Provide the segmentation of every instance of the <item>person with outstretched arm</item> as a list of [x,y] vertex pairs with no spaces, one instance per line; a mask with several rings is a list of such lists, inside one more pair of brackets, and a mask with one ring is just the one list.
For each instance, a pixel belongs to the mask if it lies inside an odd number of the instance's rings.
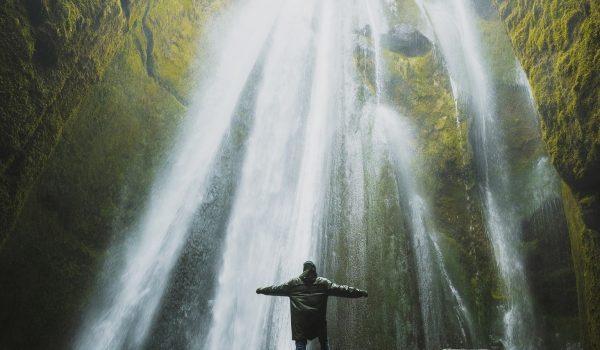
[[344,285],[338,285],[322,277],[318,277],[315,264],[311,261],[306,261],[303,265],[303,272],[299,277],[293,278],[284,284],[256,289],[257,294],[277,296],[286,296],[290,298],[292,337],[296,344],[296,350],[305,350],[308,341],[318,337],[322,350],[329,350],[328,344],[326,314],[327,302],[329,296],[352,298],[368,297],[367,291]]

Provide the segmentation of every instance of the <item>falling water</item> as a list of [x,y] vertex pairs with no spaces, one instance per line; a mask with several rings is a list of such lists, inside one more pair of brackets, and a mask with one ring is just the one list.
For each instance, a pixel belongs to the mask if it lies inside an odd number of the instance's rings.
[[[412,242],[418,275],[419,296],[425,336],[425,349],[438,349],[446,345],[448,340],[444,338],[445,330],[452,328],[444,322],[450,321],[456,324],[460,333],[462,346],[466,346],[473,341],[473,323],[470,313],[448,274],[444,265],[444,259],[439,245],[437,236],[428,207],[427,199],[423,196],[421,186],[415,176],[419,171],[418,161],[414,158],[415,146],[410,126],[405,119],[387,107],[382,106],[377,109],[375,125],[373,135],[375,144],[383,142],[383,146],[398,174],[399,188],[404,191],[405,205],[408,209],[409,225],[412,237]],[[451,295],[451,302],[455,305],[454,314],[449,317],[444,318],[444,293]]]
[[[152,190],[151,198],[135,232],[130,233],[135,237],[126,249],[123,267],[101,294],[98,310],[92,311],[83,325],[75,346],[80,349],[99,349],[140,348],[144,342],[169,279],[170,272],[178,258],[194,212],[205,199],[207,184],[216,154],[229,126],[236,103],[269,35],[279,4],[277,0],[256,0],[242,7],[237,14],[232,14],[237,24],[221,34],[223,38],[209,84],[198,97],[179,143],[172,152],[173,156]],[[248,37],[250,30],[254,35]]]
[[[344,90],[344,101],[338,129],[335,136],[332,164],[330,191],[328,195],[327,230],[322,237],[321,261],[326,277],[339,278],[338,282],[367,288],[366,284],[369,260],[369,251],[366,220],[366,205],[367,197],[365,165],[367,161],[365,154],[365,144],[368,140],[365,131],[369,129],[373,119],[368,108],[361,108],[362,104],[357,97],[358,89],[368,89],[358,78],[358,68],[373,73],[373,100],[380,100],[383,81],[379,34],[386,30],[382,7],[378,1],[367,1],[361,0],[348,2],[347,13],[348,19],[342,29],[347,37],[343,48]],[[365,322],[364,315],[370,312],[366,303],[338,304],[336,299],[330,301],[329,314],[330,319],[344,318],[344,332],[350,335],[344,339],[331,339],[330,344],[341,347],[353,342],[355,347],[362,346],[352,339],[364,334]],[[354,60],[356,54],[363,60],[360,68]],[[343,253],[338,251],[339,246],[343,246]]]
[[327,167],[332,127],[335,120],[341,74],[338,70],[339,55],[337,26],[339,17],[334,15],[333,2],[315,1],[286,1],[274,28],[270,51],[267,57],[255,114],[255,124],[250,138],[238,193],[227,231],[227,238],[213,312],[213,321],[204,349],[280,349],[288,346],[291,338],[288,320],[289,310],[284,300],[269,299],[250,293],[258,286],[281,282],[298,274],[303,261],[314,254],[320,227],[324,193],[328,175]]
[[[395,346],[435,349],[448,345],[467,346],[479,344],[469,308],[447,269],[440,233],[434,223],[427,193],[417,176],[422,173],[408,120],[386,104],[386,69],[379,37],[388,31],[386,1],[360,0],[249,0],[236,2],[217,24],[211,43],[211,69],[202,79],[188,118],[170,159],[155,184],[148,205],[125,246],[118,274],[99,294],[98,307],[88,315],[74,346],[80,349],[137,349],[147,347],[148,334],[156,322],[163,298],[191,229],[210,220],[201,208],[211,200],[210,185],[220,177],[221,152],[234,142],[236,112],[248,93],[254,102],[243,109],[244,117],[253,120],[246,127],[239,169],[225,220],[224,239],[214,293],[209,326],[193,324],[198,333],[183,340],[189,349],[283,349],[291,346],[288,300],[254,295],[256,287],[283,282],[298,274],[303,261],[310,258],[320,262],[326,271],[341,275],[353,284],[366,282],[374,249],[381,249],[382,239],[368,232],[374,192],[382,191],[377,179],[385,166],[392,169],[393,190],[384,198],[399,222],[395,223],[394,241],[407,240],[397,251],[405,266],[378,273],[402,277],[404,283],[417,284],[417,291],[393,292],[400,306],[389,312],[395,325]],[[523,264],[516,245],[520,234],[510,189],[510,173],[504,157],[502,134],[496,120],[494,92],[482,56],[471,10],[462,0],[417,0],[443,55],[455,98],[471,102],[474,129],[473,146],[480,172],[488,231],[508,299],[504,311],[505,345],[511,349],[532,349],[534,319]],[[358,304],[345,314],[350,338],[365,333],[360,325],[367,306]],[[360,39],[364,41],[360,54],[372,62],[373,80],[370,90],[362,80],[355,60]],[[533,169],[551,182],[553,178],[543,157]],[[553,194],[543,192],[534,207]],[[344,246],[344,255],[338,258],[335,247]]]
[[[511,175],[505,152],[505,141],[498,117],[498,105],[494,89],[492,69],[486,66],[476,23],[477,16],[468,1],[462,0],[443,1],[439,0],[418,0],[421,11],[429,21],[430,28],[442,52],[450,77],[456,86],[453,90],[456,98],[467,102],[471,109],[473,127],[472,138],[473,147],[480,174],[487,229],[507,298],[506,304],[503,312],[504,336],[502,341],[507,349],[531,349],[536,347],[536,325],[531,298],[525,272],[524,262],[519,249],[521,236],[520,215],[517,211],[521,199],[513,194],[514,180]],[[532,177],[534,187],[543,187],[539,180]],[[516,82],[523,84],[523,73]],[[549,192],[555,191],[557,187],[550,187]],[[544,199],[553,194],[546,193]],[[547,177],[555,176],[550,172]]]
[[[414,180],[416,173],[412,156],[407,155],[415,150],[409,146],[411,137],[401,122],[401,117],[384,104],[386,71],[380,41],[380,36],[388,31],[385,10],[381,3],[370,1],[362,4],[362,15],[358,15],[358,26],[361,30],[362,40],[367,39],[367,45],[363,42],[358,55],[372,60],[374,92],[362,103],[355,101],[358,106],[347,110],[348,114],[344,116],[340,134],[340,149],[335,158],[341,166],[342,181],[334,182],[333,203],[337,208],[330,213],[335,224],[333,231],[342,231],[332,237],[334,241],[327,247],[335,252],[324,251],[329,258],[325,260],[328,270],[352,282],[364,283],[367,278],[368,251],[372,249],[366,239],[368,227],[365,223],[367,212],[365,188],[370,192],[377,192],[378,188],[369,185],[365,177],[377,177],[378,168],[382,166],[381,161],[376,161],[371,154],[376,153],[375,158],[380,157],[377,145],[384,139],[391,140],[385,151],[391,153],[397,161],[392,161],[402,180],[398,185],[397,190],[408,193],[406,203],[402,203],[406,210],[405,215],[410,222],[410,233],[417,264],[419,291],[419,302],[425,337],[425,348],[434,349],[448,343],[443,334],[451,329],[460,333],[458,344],[468,345],[473,339],[473,327],[470,314],[464,302],[445,269],[442,253],[437,243],[427,207]],[[366,346],[377,346],[370,342],[354,338],[366,337],[363,323],[365,310],[355,305],[343,308],[344,328],[352,340],[337,340],[344,346],[361,346],[358,342],[364,341]],[[396,344],[417,345],[400,333],[410,333],[400,329],[396,335]],[[335,251],[342,244],[344,253],[343,257],[348,263],[339,262]],[[445,315],[443,303],[450,299],[451,316]]]

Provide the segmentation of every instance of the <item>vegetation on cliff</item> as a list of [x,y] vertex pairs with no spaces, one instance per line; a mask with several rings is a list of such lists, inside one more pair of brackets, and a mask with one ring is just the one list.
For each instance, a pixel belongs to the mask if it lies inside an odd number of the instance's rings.
[[55,1],[51,2],[39,0],[26,1],[6,0],[0,8],[0,79],[2,103],[0,109],[0,228],[0,250],[32,186],[44,167],[51,152],[60,139],[64,127],[92,84],[98,81],[110,61],[121,44],[129,22],[134,21],[139,12],[138,1],[128,4],[126,12],[119,1],[95,0],[81,2],[69,1]]
[[600,136],[599,132],[600,118],[600,100],[597,95],[600,88],[600,4],[594,0],[574,1],[534,1],[524,2],[509,0],[494,0],[511,39],[515,51],[529,78],[538,108],[543,132],[543,136],[554,165],[565,182],[563,192],[566,203],[565,207],[573,251],[573,259],[576,271],[583,333],[587,348],[600,348],[600,274],[595,263],[600,255],[600,183],[597,179],[600,171]]
[[387,51],[385,56],[390,72],[388,84],[390,88],[389,99],[413,121],[423,161],[423,173],[419,175],[431,195],[436,226],[442,235],[443,249],[448,261],[449,271],[458,283],[458,287],[467,300],[472,301],[470,307],[481,329],[489,329],[491,320],[494,316],[495,302],[493,296],[498,283],[495,276],[491,247],[485,233],[479,198],[479,190],[475,185],[475,179],[473,158],[468,139],[469,120],[465,109],[455,104],[449,80],[441,59],[431,52],[419,57],[408,57]]
[[[13,73],[1,72],[2,79],[14,79],[14,85],[2,83],[3,88],[13,88],[14,101],[4,107],[2,122],[15,122],[15,128],[2,124],[1,132],[12,132],[11,138],[1,138],[14,144],[0,146],[3,151],[15,150],[15,160],[21,156],[31,160],[31,171],[11,167],[9,163],[2,162],[7,191],[1,193],[11,205],[23,207],[10,236],[0,236],[5,241],[0,253],[0,296],[1,348],[62,348],[71,337],[82,314],[97,273],[117,232],[122,232],[133,225],[176,129],[187,110],[185,103],[192,87],[198,39],[209,15],[218,9],[221,2],[173,1],[157,0],[146,2],[142,8],[133,2],[122,2],[126,7],[118,7],[119,2],[75,5],[63,1],[52,8],[42,7],[39,20],[41,28],[57,35],[38,39],[45,45],[55,45],[56,61],[52,67],[36,63],[35,53],[2,50],[3,55],[15,54],[13,63],[32,60],[10,68]],[[42,130],[52,139],[52,143],[36,144],[41,138],[28,135]],[[37,30],[30,24],[12,30],[28,33]],[[21,13],[9,13],[6,18],[19,22]],[[43,95],[29,96],[19,90],[35,92],[38,87]],[[74,21],[80,33],[71,33],[69,20]],[[41,110],[53,110],[52,114],[38,115]],[[1,216],[4,221],[12,215],[3,211]],[[25,147],[33,147],[36,153],[27,153]],[[43,169],[39,182],[29,189]],[[17,179],[27,177],[26,182]],[[18,191],[20,198],[13,197]]]
[[[0,348],[64,348],[86,306],[97,272],[111,252],[109,244],[133,226],[180,122],[185,115],[196,71],[197,40],[210,16],[224,4],[219,0],[150,0],[25,1],[7,0],[0,10],[0,89],[0,272]],[[560,198],[521,198],[524,254],[533,292],[540,302],[535,306],[543,318],[544,333],[559,334],[561,343],[578,341],[578,330],[572,326],[576,313],[572,285],[574,263],[583,326],[590,349],[600,345],[600,270],[595,261],[600,260],[598,161],[600,36],[599,5],[592,1],[529,1],[495,0],[513,43],[505,36],[495,9],[486,1],[473,1],[485,45],[485,59],[493,73],[499,116],[506,138],[506,154],[515,180],[514,193],[530,193],[528,178],[539,175],[534,159],[545,159],[546,150],[541,146],[532,104],[515,81],[519,69],[511,50],[512,45],[531,81],[550,155],[565,182],[562,187],[567,222],[562,221]],[[448,271],[481,329],[499,329],[496,312],[507,296],[502,292],[485,227],[470,138],[469,106],[463,101],[455,102],[442,58],[426,44],[424,49],[409,55],[384,49],[386,102],[409,118],[419,141],[417,149],[423,161],[420,177],[428,193]],[[397,315],[419,315],[416,275],[408,231],[394,173],[388,163],[377,176],[367,177],[366,219],[369,263],[369,290],[382,298],[369,300],[368,313],[375,324],[384,326],[377,342],[386,348],[400,339],[407,340],[405,347],[419,343],[419,317],[397,320]],[[193,234],[194,245],[185,250],[158,322],[168,322],[171,316],[185,318],[186,309],[174,310],[186,296],[177,291],[177,282],[186,283],[190,276],[184,265],[217,259],[205,251],[218,249],[201,232]],[[333,222],[328,229],[328,239],[335,235],[334,276],[343,279],[353,267],[349,222]],[[371,41],[364,33],[354,58],[362,83],[359,93],[363,103],[376,92]],[[403,10],[393,14],[397,22],[419,26],[419,10],[413,0],[397,0]],[[166,327],[154,333],[151,344],[176,346],[179,334]],[[205,207],[217,225],[225,225],[227,202]],[[237,164],[248,129],[245,124],[232,134],[240,139],[229,156]],[[369,348],[374,343],[356,333],[341,340]],[[550,235],[537,224],[553,215]],[[563,233],[568,225],[573,263],[566,256],[569,252]],[[215,191],[230,191],[235,185],[229,182],[215,185]],[[193,276],[196,285],[212,277],[205,272]],[[342,192],[338,210],[346,210],[350,205]],[[479,344],[492,344],[495,339],[479,339]]]

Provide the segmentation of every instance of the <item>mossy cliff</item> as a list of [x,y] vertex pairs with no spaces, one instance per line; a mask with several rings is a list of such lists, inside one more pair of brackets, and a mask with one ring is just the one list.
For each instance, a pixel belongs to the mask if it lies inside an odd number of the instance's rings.
[[96,0],[80,1],[6,0],[0,8],[0,84],[1,88],[0,123],[0,248],[10,231],[31,187],[41,172],[50,154],[60,139],[65,123],[73,116],[73,111],[80,103],[92,84],[99,79],[122,42],[131,22],[141,15],[141,1]]
[[540,1],[494,0],[507,30],[515,51],[530,81],[541,119],[543,136],[554,165],[564,181],[563,189],[565,208],[571,240],[574,264],[576,271],[583,336],[587,348],[600,348],[600,273],[597,262],[600,257],[600,184],[597,177],[600,170],[600,100],[598,96],[600,85],[600,4],[594,0]]
[[[194,74],[198,39],[209,16],[220,8],[220,1],[155,0],[145,2],[121,1],[76,5],[60,2],[65,9],[80,10],[75,18],[85,24],[67,39],[59,36],[39,39],[47,45],[57,46],[55,67],[36,64],[36,54],[2,49],[2,55],[15,55],[9,60],[11,72],[2,71],[1,79],[12,79],[10,84],[2,82],[2,89],[11,88],[11,99],[3,109],[2,123],[14,122],[15,128],[5,123],[0,129],[11,136],[0,148],[12,152],[15,164],[27,159],[28,168],[2,162],[3,180],[2,195],[12,207],[2,207],[3,228],[21,211],[11,231],[3,231],[4,244],[0,249],[0,329],[0,348],[66,348],[83,313],[96,276],[107,256],[107,249],[118,233],[133,225],[176,128],[184,116]],[[27,23],[25,6],[10,3],[7,8],[8,29],[15,33],[34,33],[33,24]],[[53,17],[44,6],[39,20],[42,25],[63,28],[68,18]],[[14,46],[20,37],[15,35]]]
[[[491,336],[481,331],[492,329],[499,301],[493,297],[498,286],[491,248],[485,233],[479,194],[475,179],[473,154],[469,142],[469,116],[463,106],[457,107],[453,98],[451,86],[442,60],[428,44],[416,55],[412,49],[405,52],[393,46],[383,50],[384,70],[384,104],[395,110],[408,121],[417,141],[415,150],[420,160],[416,176],[428,206],[432,221],[429,226],[436,230],[446,270],[465,301],[476,325],[467,339],[461,338],[452,307],[454,302],[451,295],[446,295],[443,286],[433,282],[431,287],[444,300],[439,309],[444,326],[436,336],[443,346],[484,346],[493,342],[499,335]],[[335,279],[355,283],[366,283],[356,279],[355,265],[362,249],[366,251],[367,266],[366,285],[370,292],[381,297],[367,301],[366,322],[351,318],[356,307],[332,300],[331,319],[344,320],[342,331],[334,324],[330,327],[336,346],[374,348],[424,348],[425,341],[419,307],[418,282],[419,274],[412,246],[411,223],[407,219],[406,189],[399,182],[397,171],[392,164],[383,164],[380,170],[365,171],[365,208],[366,242],[359,239],[355,242],[344,233],[353,231],[352,223],[334,221],[328,229],[334,250],[331,259],[336,263],[331,274]],[[354,57],[359,79],[358,95],[368,102],[376,91],[374,60],[369,27],[360,28]],[[365,154],[367,164],[375,164],[373,157],[367,150]],[[346,204],[342,196],[333,200],[343,209]],[[406,27],[406,22],[398,20],[408,34],[415,29]],[[378,339],[372,339],[369,334],[379,333]],[[333,217],[345,217],[334,213]]]
[[[441,59],[432,51],[422,56],[410,57],[388,51],[385,56],[391,74],[388,83],[390,100],[412,120],[419,143],[419,150],[422,157],[422,173],[418,174],[424,187],[428,189],[435,225],[439,231],[449,274],[453,276],[461,293],[471,302],[470,307],[481,329],[489,329],[495,303],[492,296],[498,282],[495,277],[491,248],[485,233],[478,188],[475,184],[474,159],[468,140],[470,122],[465,109],[461,106],[457,107],[453,98],[450,83]],[[484,339],[482,334],[474,334],[475,338]],[[472,343],[478,343],[478,339],[471,339]]]

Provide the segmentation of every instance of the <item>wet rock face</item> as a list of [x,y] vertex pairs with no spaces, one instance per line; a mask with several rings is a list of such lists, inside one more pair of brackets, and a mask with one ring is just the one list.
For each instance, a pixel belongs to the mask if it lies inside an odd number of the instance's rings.
[[[568,344],[574,344],[579,341],[580,335],[577,326],[578,310],[577,293],[566,219],[562,199],[558,198],[549,198],[536,211],[522,221],[522,238],[525,261],[525,266],[531,293],[535,296],[538,319],[538,326],[545,332],[554,336],[547,339],[543,349],[563,349],[568,348]],[[564,327],[567,323],[573,326]]]
[[[0,249],[11,231],[31,189],[61,137],[63,129],[86,94],[99,79],[123,41],[123,35],[128,29],[128,20],[123,14],[123,10],[115,1],[103,0],[77,1],[5,0],[0,7],[0,83],[1,87],[0,125]],[[139,13],[140,0],[131,3],[131,10]]]
[[409,57],[423,56],[431,50],[432,45],[428,38],[425,36],[413,26],[406,24],[400,24],[395,26],[386,34],[382,35],[382,46],[391,51],[402,54]]
[[[112,239],[128,233],[143,207],[148,190],[179,125],[187,110],[186,102],[195,76],[196,44],[208,20],[223,2],[219,0],[94,0],[87,1],[5,0],[0,7],[0,32],[8,34],[0,40],[0,71],[0,208],[0,287],[0,304],[0,349],[62,349],[72,347],[71,341],[94,286],[97,273],[105,258]],[[168,338],[161,332],[163,348],[181,348],[170,342],[180,334],[174,325]],[[204,253],[219,241],[203,242],[200,250]],[[14,229],[8,234],[5,223],[14,222]],[[19,152],[16,142],[28,146]],[[67,14],[80,13],[70,21]],[[33,33],[30,41],[24,42],[28,33]],[[5,160],[16,152],[12,163]],[[13,91],[8,99],[3,93]],[[18,217],[15,208],[21,207]],[[59,31],[73,27],[72,31]]]
[[597,97],[600,76],[597,72],[600,65],[599,49],[600,45],[600,14],[596,0],[566,1],[533,1],[495,0],[495,5],[508,33],[515,51],[529,79],[540,116],[542,135],[553,163],[564,182],[563,193],[566,202],[565,209],[571,239],[581,314],[582,335],[585,348],[600,348],[600,280],[600,269],[597,263],[600,251],[600,183],[597,179],[600,171],[600,141],[598,130],[600,123],[600,101]]

